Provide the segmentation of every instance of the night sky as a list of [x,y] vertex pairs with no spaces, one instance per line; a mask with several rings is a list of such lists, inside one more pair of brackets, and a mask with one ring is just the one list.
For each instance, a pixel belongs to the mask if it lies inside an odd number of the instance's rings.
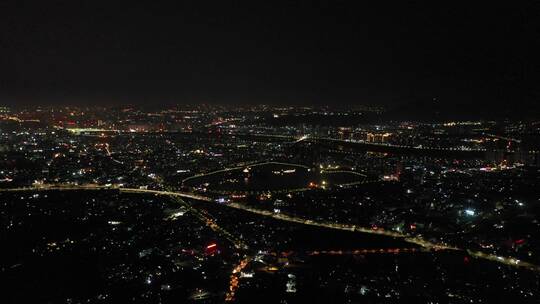
[[444,6],[441,1],[409,2],[403,4],[381,1],[288,1],[284,2],[264,1],[179,1],[173,5],[159,4],[154,1],[133,1],[115,5],[109,1],[0,1],[0,104],[48,104],[207,103],[339,104],[344,105],[367,104],[395,105],[422,99],[433,99],[446,104],[462,103],[499,107],[538,104],[540,99],[540,4],[536,1],[516,3],[509,1],[498,7],[492,1],[472,6],[471,1]]

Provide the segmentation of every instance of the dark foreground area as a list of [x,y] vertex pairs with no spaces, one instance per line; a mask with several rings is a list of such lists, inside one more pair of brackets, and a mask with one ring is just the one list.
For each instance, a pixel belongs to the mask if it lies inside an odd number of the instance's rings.
[[[4,192],[0,194],[1,239],[0,276],[3,283],[2,303],[183,303],[187,302],[218,303],[228,300],[244,303],[262,302],[281,303],[410,303],[493,303],[499,301],[521,303],[538,303],[539,274],[471,258],[462,252],[428,251],[400,240],[381,236],[331,230],[284,222],[255,215],[217,204],[194,201],[184,202],[161,196],[126,194],[112,191],[40,191]],[[247,244],[248,250],[234,247],[235,240]]]

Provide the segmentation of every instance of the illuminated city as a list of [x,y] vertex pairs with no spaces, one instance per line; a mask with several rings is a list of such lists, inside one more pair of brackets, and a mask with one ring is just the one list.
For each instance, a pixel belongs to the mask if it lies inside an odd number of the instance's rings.
[[[534,9],[462,8],[415,5],[391,8],[355,4],[349,1],[277,4],[179,4],[179,8],[149,4],[101,7],[60,1],[43,8],[29,4],[0,7],[2,65],[0,99],[0,220],[2,303],[526,303],[540,303],[540,110],[536,53],[521,44],[538,45],[538,37],[527,36],[538,24]],[[499,35],[512,42],[515,48],[491,39]]]
[[[135,108],[102,109],[59,107],[17,111],[6,109],[2,115],[2,151],[1,192],[5,242],[18,251],[8,253],[2,266],[16,288],[33,271],[27,263],[44,263],[48,268],[77,252],[91,255],[87,258],[108,270],[81,269],[94,279],[82,288],[77,281],[65,281],[71,274],[40,268],[40,273],[54,271],[50,284],[66,284],[79,297],[93,292],[97,299],[116,301],[127,295],[141,299],[246,300],[262,292],[278,299],[310,299],[335,296],[341,299],[433,299],[451,296],[464,301],[518,296],[525,302],[537,299],[540,267],[538,221],[540,148],[513,131],[517,129],[539,134],[540,125],[533,122],[462,121],[439,123],[356,124],[344,127],[297,124],[274,126],[274,117],[358,115],[365,109],[335,114],[324,108],[291,108],[257,107],[233,111],[219,107],[185,110],[178,107],[149,113]],[[472,269],[499,289],[497,294],[485,289],[484,282],[456,279]],[[96,253],[109,256],[110,260],[94,261]],[[384,130],[385,136],[374,139],[375,130]],[[413,282],[434,291],[417,290]],[[136,290],[124,290],[131,284],[141,284]],[[60,229],[65,225],[78,228],[74,231]],[[45,284],[43,294],[53,296]],[[33,241],[17,245],[21,238]],[[58,231],[46,228],[52,222]],[[43,234],[29,234],[35,228]],[[509,131],[494,136],[500,129]],[[426,279],[434,274],[438,280]],[[184,284],[187,275],[191,285]]]

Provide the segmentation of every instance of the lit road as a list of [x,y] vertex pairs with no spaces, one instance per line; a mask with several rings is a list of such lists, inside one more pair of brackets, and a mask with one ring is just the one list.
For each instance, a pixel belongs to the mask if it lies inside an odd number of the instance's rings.
[[316,256],[317,255],[354,255],[377,254],[393,254],[408,253],[427,252],[432,251],[427,248],[422,247],[418,248],[385,248],[369,249],[347,250],[319,250],[307,252],[308,255]]
[[[488,260],[515,267],[525,268],[533,271],[540,272],[540,266],[517,259],[513,257],[505,257],[487,253],[454,247],[447,244],[436,243],[430,242],[421,238],[411,236],[396,232],[379,229],[375,230],[370,228],[347,224],[333,223],[316,221],[258,209],[245,206],[238,203],[230,203],[221,205],[288,222],[325,228],[380,235],[396,238],[400,238],[407,242],[415,244],[420,246],[427,250],[454,250],[467,252],[472,257]],[[122,188],[93,185],[74,186],[72,185],[54,185],[52,186],[44,185],[40,187],[17,188],[11,189],[0,189],[0,192],[23,191],[56,190],[99,190],[112,189],[120,191],[122,193],[135,193],[159,195],[197,200],[209,202],[215,202],[211,198],[192,193],[169,191],[152,190],[128,188]],[[177,201],[190,209],[207,224],[211,228],[224,235],[235,244],[236,248],[248,248],[241,241],[235,238],[228,232],[190,205],[182,200]]]
[[240,284],[239,278],[242,271],[249,263],[252,259],[249,257],[247,257],[243,259],[233,268],[230,278],[229,289],[227,293],[226,294],[225,301],[227,302],[234,301],[235,298],[235,294],[239,287],[239,282]]
[[[325,137],[319,137],[308,135],[297,136],[270,134],[225,134],[223,135],[241,136],[255,138],[255,137],[274,139],[295,144],[303,141],[316,143],[319,142],[357,144],[362,145],[368,148],[371,147],[378,148],[376,147],[411,150],[413,151],[438,152],[463,152],[482,153],[488,151],[487,149],[479,148],[458,147],[446,148],[421,146],[399,145],[383,143],[368,142],[363,140],[348,140]],[[89,134],[114,133],[119,134],[128,133],[136,133],[136,131],[130,130],[103,129],[91,128],[67,128],[66,130],[76,135],[80,135],[84,133]],[[483,135],[504,140],[520,143],[519,139],[484,133]],[[234,119],[211,123],[207,127],[219,125],[235,121]],[[533,150],[528,152],[536,154],[540,152],[540,151]],[[514,150],[502,150],[509,153],[514,153]],[[160,132],[164,134],[168,132]]]
[[521,140],[519,139],[507,137],[494,134],[485,133],[481,133],[485,136],[486,136],[503,140],[510,141],[517,143],[521,143]]
[[191,205],[182,200],[182,197],[185,197],[195,199],[200,199],[198,196],[180,195],[174,192],[136,189],[112,187],[93,185],[77,185],[77,186],[66,184],[68,185],[43,185],[39,187],[18,188],[8,189],[0,189],[0,192],[38,191],[42,190],[46,191],[50,190],[59,191],[63,191],[86,190],[90,191],[103,190],[118,190],[122,193],[132,193],[139,194],[143,193],[150,194],[167,196],[174,200],[174,202],[183,206],[193,214],[208,227],[228,240],[238,249],[247,249],[248,247],[245,243],[220,226],[212,219],[202,213]]
[[295,143],[303,141],[312,142],[346,143],[351,144],[360,144],[368,146],[379,147],[395,148],[406,149],[410,149],[420,151],[453,151],[476,152],[484,152],[488,150],[484,149],[458,148],[447,148],[433,147],[419,146],[399,145],[383,143],[368,142],[363,140],[347,140],[334,138],[324,137],[320,137],[305,135],[298,137],[284,135],[264,134],[233,134],[236,135],[250,137],[258,137],[274,139],[278,139]]
[[148,193],[156,195],[162,195],[167,196],[174,200],[177,203],[185,207],[200,220],[204,223],[211,229],[231,242],[238,249],[248,249],[248,246],[242,241],[220,226],[211,218],[202,213],[191,205],[182,200],[182,196],[178,195],[174,192],[166,191],[142,190],[143,189],[116,188],[114,188],[120,190],[121,193]]
[[294,143],[298,143],[303,141],[307,139],[308,139],[309,135],[305,135],[303,136],[302,136],[298,139],[295,141],[294,142]]
[[[279,165],[295,167],[311,170],[311,168],[307,166],[299,164],[288,163],[272,161],[266,161],[264,162],[255,162],[247,164],[243,164],[233,165],[232,167],[195,175],[182,180],[183,185],[188,181],[194,180],[194,179],[206,177],[221,173],[267,165]],[[258,191],[227,191],[209,190],[208,193],[223,195],[229,195],[233,194],[242,195],[278,194],[307,191],[314,189],[307,187],[300,188],[282,189],[268,191],[264,190]],[[353,182],[340,184],[335,184],[334,187],[345,188],[366,184],[381,182],[379,179],[373,179],[369,180],[361,180]],[[347,170],[321,170],[320,173],[328,175],[342,173],[351,174],[363,178],[367,177],[366,175],[358,172]]]
[[267,162],[256,162],[239,164],[228,168],[217,170],[205,173],[198,174],[184,179],[182,182],[183,183],[190,180],[202,177],[210,176],[215,174],[233,171],[243,169],[247,167],[254,167],[273,164],[276,165],[280,165],[293,166],[302,168],[306,169],[310,169],[309,167],[304,165],[287,163],[270,161],[265,161]]

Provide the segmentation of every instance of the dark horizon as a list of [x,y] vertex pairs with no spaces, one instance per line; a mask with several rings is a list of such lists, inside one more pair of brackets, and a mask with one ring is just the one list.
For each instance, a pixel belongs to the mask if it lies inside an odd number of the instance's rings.
[[174,7],[154,4],[121,6],[108,3],[102,6],[94,2],[72,3],[64,0],[45,4],[34,1],[18,1],[14,4],[5,3],[0,6],[0,25],[4,29],[0,36],[0,55],[2,67],[0,74],[0,103],[10,105],[44,105],[67,104],[77,105],[150,104],[154,105],[216,103],[220,104],[349,105],[379,105],[391,107],[434,99],[450,108],[456,104],[501,111],[509,106],[521,112],[531,111],[523,108],[537,105],[540,93],[536,85],[540,79],[538,53],[539,5],[533,2],[518,7],[467,5],[440,6],[422,3],[394,6],[321,1],[308,5],[293,1],[286,4],[220,3],[178,4]]

